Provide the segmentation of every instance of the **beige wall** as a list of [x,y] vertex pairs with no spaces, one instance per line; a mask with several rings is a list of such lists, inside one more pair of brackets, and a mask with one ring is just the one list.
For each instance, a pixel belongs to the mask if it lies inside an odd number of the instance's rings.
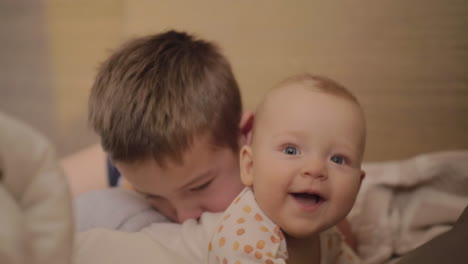
[[368,144],[366,160],[372,161],[404,158],[429,151],[468,148],[468,33],[468,4],[463,0],[440,0],[326,1],[246,1],[151,1],[110,0],[102,1],[72,1],[46,0],[42,11],[48,50],[55,109],[50,114],[57,131],[55,138],[62,155],[97,140],[86,126],[86,100],[97,65],[121,42],[129,38],[173,28],[190,32],[219,44],[231,62],[241,87],[246,108],[253,109],[266,89],[288,75],[305,71],[326,75],[339,81],[354,91],[364,106],[368,120]]

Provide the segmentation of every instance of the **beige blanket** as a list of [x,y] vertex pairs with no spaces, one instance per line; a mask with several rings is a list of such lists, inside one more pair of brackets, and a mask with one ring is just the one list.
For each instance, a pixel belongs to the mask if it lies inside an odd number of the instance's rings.
[[458,151],[454,152],[443,152],[421,155],[408,160],[390,162],[367,164],[365,168],[367,175],[356,203],[349,217],[354,232],[357,236],[359,248],[358,252],[366,264],[392,263],[400,256],[417,247],[434,237],[450,229],[468,204],[468,151]]
[[[366,164],[367,175],[356,203],[349,218],[359,243],[359,253],[365,263],[391,263],[400,256],[437,235],[449,229],[461,213],[468,202],[468,151],[427,154],[404,161]],[[76,251],[76,263],[132,263],[134,259],[140,263],[206,263],[207,244],[219,215],[205,213],[200,223],[190,220],[181,225],[166,223],[156,223],[137,232],[130,233],[101,229],[93,229],[79,234]],[[133,222],[131,226],[138,226]]]

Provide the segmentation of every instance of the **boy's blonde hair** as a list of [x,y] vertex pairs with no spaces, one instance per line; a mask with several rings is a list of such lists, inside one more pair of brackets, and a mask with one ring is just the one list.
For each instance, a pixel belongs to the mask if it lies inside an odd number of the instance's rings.
[[108,58],[101,66],[91,90],[89,101],[89,122],[100,136],[103,147],[113,161],[129,162],[152,158],[162,165],[167,158],[181,163],[183,152],[190,147],[194,139],[201,136],[210,135],[212,144],[219,147],[230,147],[234,152],[238,150],[239,125],[242,108],[240,92],[229,63],[213,43],[197,39],[184,32],[169,31],[160,34],[144,37],[128,42]]

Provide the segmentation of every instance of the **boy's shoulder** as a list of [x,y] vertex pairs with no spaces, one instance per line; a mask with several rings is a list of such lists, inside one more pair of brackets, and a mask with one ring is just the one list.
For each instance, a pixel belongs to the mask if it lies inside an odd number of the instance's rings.
[[345,237],[339,230],[335,225],[333,227],[320,233],[321,257],[321,263],[327,263],[348,264],[361,263],[359,258],[355,252],[351,249],[345,241]]
[[143,228],[157,222],[168,222],[169,220],[150,206],[144,199],[133,192],[122,188],[107,188],[88,192],[77,197],[74,202],[75,222],[77,231],[86,231],[95,228],[103,228],[122,231],[133,232],[139,231]]

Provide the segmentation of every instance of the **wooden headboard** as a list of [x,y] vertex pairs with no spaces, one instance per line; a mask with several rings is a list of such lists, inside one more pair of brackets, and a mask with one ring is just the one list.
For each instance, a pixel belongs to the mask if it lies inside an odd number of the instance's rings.
[[[203,38],[217,42],[231,62],[242,91],[245,108],[253,109],[265,91],[275,83],[289,75],[306,71],[331,77],[348,87],[355,93],[364,106],[368,121],[368,139],[366,161],[373,161],[405,158],[416,154],[440,150],[468,149],[468,6],[464,0],[441,0],[327,1],[310,0],[292,1],[140,1],[121,0],[117,1],[80,1],[76,2],[50,1],[43,8],[48,50],[52,96],[54,100],[50,123],[57,129],[52,135],[62,154],[78,149],[77,142],[88,144],[98,142],[86,124],[86,107],[88,91],[94,77],[96,66],[116,47],[129,38],[170,29],[186,30]],[[72,140],[80,137],[82,141]]]

